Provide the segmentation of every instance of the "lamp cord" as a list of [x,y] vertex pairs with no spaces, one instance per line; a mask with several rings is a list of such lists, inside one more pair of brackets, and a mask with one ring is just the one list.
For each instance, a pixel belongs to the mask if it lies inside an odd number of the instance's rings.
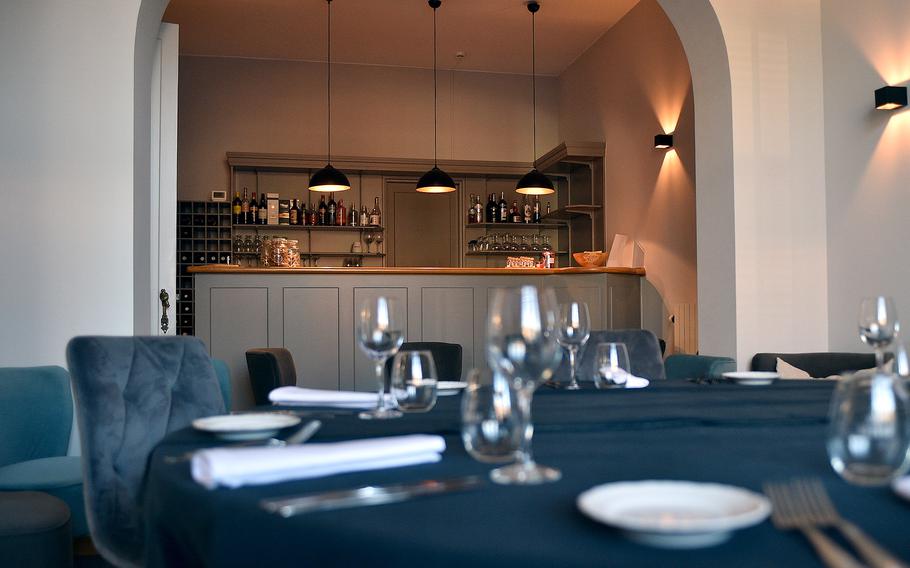
[[330,165],[331,159],[331,0],[327,0],[328,9],[327,22],[328,29],[327,38],[327,161]]
[[433,65],[434,79],[434,167],[438,167],[437,144],[437,108],[438,104],[437,97],[437,23],[436,14],[437,16],[437,10],[434,6],[433,11],[433,57],[434,61]]
[[535,12],[532,11],[532,110],[532,149],[533,153],[532,158],[532,168],[536,168],[536,80],[536,17]]

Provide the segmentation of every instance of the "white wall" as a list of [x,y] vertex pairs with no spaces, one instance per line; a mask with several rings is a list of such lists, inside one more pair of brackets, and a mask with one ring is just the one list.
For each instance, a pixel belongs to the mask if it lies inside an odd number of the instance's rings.
[[66,341],[78,334],[131,334],[133,328],[133,50],[139,0],[87,0],[79,3],[48,0],[5,0],[0,3],[0,135],[0,168],[3,172],[2,198],[9,208],[0,227],[0,268],[2,275],[0,302],[0,365],[63,364]]
[[894,296],[906,324],[910,315],[910,266],[906,246],[910,239],[910,112],[906,109],[890,112],[874,110],[874,90],[887,84],[906,85],[910,79],[910,4],[905,0],[877,0],[873,3],[850,0],[825,0],[822,4],[822,33],[824,56],[824,93],[827,190],[827,212],[829,341],[831,349],[855,351],[863,349],[856,333],[856,318],[861,297],[883,294]]

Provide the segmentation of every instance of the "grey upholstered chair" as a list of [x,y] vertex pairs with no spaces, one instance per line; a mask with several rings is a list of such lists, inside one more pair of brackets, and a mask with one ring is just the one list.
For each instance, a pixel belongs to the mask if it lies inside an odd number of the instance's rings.
[[270,403],[268,396],[271,391],[277,388],[285,386],[295,386],[297,382],[297,373],[292,354],[285,348],[256,348],[247,350],[246,357],[251,387],[255,405],[266,405]]
[[[618,342],[626,344],[629,353],[632,374],[651,380],[665,380],[666,376],[658,340],[656,336],[650,331],[641,329],[630,329],[628,330],[614,330],[592,331],[578,362],[578,375],[580,380],[591,380],[593,376],[594,363],[598,344],[606,342]],[[568,358],[563,356],[563,360],[555,374],[555,379],[561,381],[568,381],[570,377]]]
[[46,493],[30,491],[0,492],[0,565],[19,568],[67,568],[73,566],[72,538],[69,507],[62,500]]
[[188,426],[194,418],[224,413],[225,406],[215,371],[204,344],[195,337],[76,337],[67,346],[67,358],[73,381],[82,446],[87,517],[95,546],[106,560],[121,566],[142,566],[144,558],[144,528],[140,493],[151,451],[167,433]]

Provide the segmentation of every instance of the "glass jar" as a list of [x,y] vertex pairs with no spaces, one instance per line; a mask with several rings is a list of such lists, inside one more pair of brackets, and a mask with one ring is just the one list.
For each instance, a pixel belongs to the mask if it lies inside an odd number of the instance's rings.
[[298,244],[298,240],[287,240],[287,267],[292,268],[297,268],[301,267],[301,261]]
[[287,267],[288,256],[288,245],[286,239],[278,237],[271,239],[271,251],[269,260],[270,266],[277,267]]
[[264,236],[261,243],[260,260],[260,267],[267,267],[271,266],[271,246],[272,248],[271,239],[269,236]]

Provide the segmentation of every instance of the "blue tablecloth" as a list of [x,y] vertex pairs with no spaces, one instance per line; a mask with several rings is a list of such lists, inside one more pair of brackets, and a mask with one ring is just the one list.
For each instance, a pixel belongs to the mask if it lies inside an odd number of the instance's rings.
[[231,490],[206,490],[191,480],[188,464],[166,464],[162,457],[213,442],[190,429],[174,433],[163,441],[152,457],[145,493],[149,562],[153,566],[499,566],[547,567],[558,566],[816,566],[820,564],[800,533],[776,531],[769,521],[739,532],[726,544],[698,550],[674,551],[651,548],[628,541],[619,532],[589,520],[575,508],[576,495],[595,485],[619,480],[672,479],[727,483],[759,491],[764,481],[816,475],[823,480],[840,511],[898,555],[910,560],[910,540],[906,536],[910,507],[887,489],[856,488],[840,480],[829,467],[825,449],[826,416],[833,385],[829,382],[785,381],[764,388],[666,381],[643,390],[569,391],[538,390],[534,404],[534,452],[538,462],[560,468],[564,478],[557,483],[530,487],[487,485],[479,490],[443,495],[397,504],[309,514],[287,519],[263,512],[256,504],[261,498],[377,484],[486,473],[492,467],[474,461],[466,454],[459,436],[459,397],[442,398],[432,413],[379,422],[360,421],[347,413],[327,420],[313,442],[420,432],[444,435],[448,446],[441,463]]

